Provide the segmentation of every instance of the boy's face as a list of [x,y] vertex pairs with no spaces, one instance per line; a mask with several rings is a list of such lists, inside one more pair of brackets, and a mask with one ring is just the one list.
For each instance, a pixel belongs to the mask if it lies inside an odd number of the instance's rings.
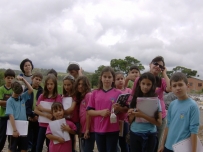
[[4,78],[6,86],[11,86],[12,80],[15,78],[12,76],[8,76]]
[[37,88],[40,86],[42,79],[39,77],[35,77],[33,78],[32,79],[32,87]]
[[71,75],[75,78],[79,77],[78,76],[78,71],[76,70],[71,70],[69,71],[70,75]]
[[176,82],[172,81],[171,84],[171,88],[172,92],[176,95],[179,100],[183,100],[187,98],[187,93],[188,85],[182,80]]
[[132,75],[136,76],[134,77],[139,77],[140,76],[140,72],[138,70],[134,69],[132,69],[129,73]]

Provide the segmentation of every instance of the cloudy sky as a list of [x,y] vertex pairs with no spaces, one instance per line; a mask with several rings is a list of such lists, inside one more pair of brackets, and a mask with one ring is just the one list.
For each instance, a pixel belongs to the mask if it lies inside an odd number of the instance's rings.
[[202,17],[203,13],[203,1],[197,0],[172,0],[168,1],[158,0],[154,1],[148,0],[42,0],[22,0],[16,1],[0,0],[0,68],[8,68],[19,69],[19,64],[23,59],[28,58],[32,60],[36,68],[53,68],[64,73],[70,61],[75,61],[79,63],[85,71],[93,72],[99,65],[109,65],[111,59],[119,58],[123,59],[126,56],[132,56],[139,60],[144,65],[146,70],[149,70],[149,63],[156,55],[162,55],[165,59],[167,69],[170,70],[178,65],[197,70],[199,75],[203,78],[203,59],[203,21]]

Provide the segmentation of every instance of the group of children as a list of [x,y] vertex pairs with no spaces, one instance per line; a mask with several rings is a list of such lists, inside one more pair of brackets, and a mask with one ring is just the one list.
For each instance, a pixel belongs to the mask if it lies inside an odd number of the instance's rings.
[[[63,80],[63,95],[58,94],[57,85],[57,74],[55,70],[50,70],[46,76],[43,89],[40,84],[44,77],[38,72],[32,74],[33,65],[31,60],[27,59],[23,60],[20,66],[23,73],[15,78],[18,80],[13,82],[15,75],[14,71],[9,69],[4,72],[5,85],[0,88],[0,152],[3,148],[6,140],[6,135],[7,121],[10,120],[13,130],[13,135],[8,136],[9,147],[9,151],[24,151],[41,152],[43,148],[44,140],[50,152],[74,152],[76,140],[75,133],[79,136],[80,152],[93,152],[95,144],[95,140],[99,152],[173,152],[172,145],[186,138],[191,137],[193,152],[196,152],[197,134],[199,127],[199,112],[197,104],[193,100],[188,97],[187,92],[188,83],[185,75],[181,73],[176,73],[172,75],[170,81],[166,73],[165,63],[163,57],[159,56],[153,59],[150,63],[150,71],[142,74],[141,75],[138,67],[133,65],[130,69],[128,76],[126,78],[122,72],[116,72],[109,66],[103,68],[100,74],[98,88],[91,91],[90,83],[87,77],[80,74],[80,67],[76,64],[69,64],[68,69],[69,75],[65,76]],[[70,140],[66,142],[63,138],[53,135],[48,123],[38,123],[38,116],[42,116],[52,120],[66,119],[66,124],[61,125],[61,130],[70,134]],[[147,115],[136,107],[138,97],[158,97],[158,108],[153,117]],[[15,124],[15,120],[25,120],[29,121],[28,132],[28,136],[20,136]],[[171,91],[176,95],[177,99],[170,104],[168,112],[166,111],[163,99],[163,92],[169,92]],[[127,93],[132,94],[125,103],[121,105],[116,102],[119,95]],[[64,109],[62,102],[64,97],[72,97],[72,104],[68,109]],[[51,109],[41,106],[42,101],[53,103]],[[144,118],[149,123],[142,123],[134,121],[137,117]],[[119,136],[121,122],[123,125],[122,129],[123,135]],[[126,137],[130,134],[130,142],[126,143]],[[23,81],[25,86],[24,91],[22,85],[19,81]],[[59,143],[55,145],[53,141],[58,141]]]

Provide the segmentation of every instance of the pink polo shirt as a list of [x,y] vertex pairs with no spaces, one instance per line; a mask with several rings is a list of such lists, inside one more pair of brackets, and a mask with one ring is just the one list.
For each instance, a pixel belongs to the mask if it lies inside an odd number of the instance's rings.
[[[82,133],[85,133],[86,129],[86,116],[87,110],[86,112],[87,106],[88,104],[91,96],[91,92],[90,92],[88,93],[87,93],[82,101],[81,100],[80,106],[80,110],[79,114],[80,118],[81,130]],[[94,117],[90,118],[91,119],[90,130],[89,128],[90,132],[94,132]]]
[[[70,140],[63,143],[54,144],[53,141],[54,140],[50,140],[49,148],[49,152],[72,152],[72,141]],[[66,120],[66,124],[70,126],[69,127],[73,130],[76,131],[76,127],[74,123],[70,121]],[[52,134],[50,127],[48,125],[47,129],[46,134]]]
[[[112,105],[117,102],[116,101],[118,97],[122,92],[121,91],[114,88],[110,89],[111,90],[106,91],[102,89],[94,90],[90,98],[88,105],[87,110],[93,109],[94,110],[98,110],[109,109],[111,112],[112,108]],[[110,116],[104,117],[100,116],[96,116],[95,118],[94,116],[94,128],[96,133],[103,133],[114,132],[119,131],[119,120],[117,116],[117,123],[110,123]]]

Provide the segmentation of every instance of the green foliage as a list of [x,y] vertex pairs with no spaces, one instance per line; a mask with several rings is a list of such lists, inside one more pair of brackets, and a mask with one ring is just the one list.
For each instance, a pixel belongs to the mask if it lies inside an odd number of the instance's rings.
[[0,71],[0,86],[4,85],[5,84],[4,79],[4,72]]
[[168,71],[167,73],[169,77],[174,73],[176,72],[180,72],[184,73],[187,77],[196,76],[197,75],[197,71],[195,70],[189,69],[185,67],[180,66],[176,66],[176,67],[171,70],[173,71]]
[[125,73],[126,74],[129,72],[130,66],[135,65],[139,67],[140,71],[144,70],[145,69],[143,65],[141,64],[139,60],[135,59],[135,58],[130,56],[126,56],[125,59],[112,59],[110,62],[111,67],[114,68],[115,71],[121,71]]
[[97,70],[94,71],[96,72],[92,74],[90,82],[91,82],[92,88],[94,88],[98,86],[99,80],[99,79],[101,72],[105,66],[104,65],[100,65],[102,66],[99,66]]

